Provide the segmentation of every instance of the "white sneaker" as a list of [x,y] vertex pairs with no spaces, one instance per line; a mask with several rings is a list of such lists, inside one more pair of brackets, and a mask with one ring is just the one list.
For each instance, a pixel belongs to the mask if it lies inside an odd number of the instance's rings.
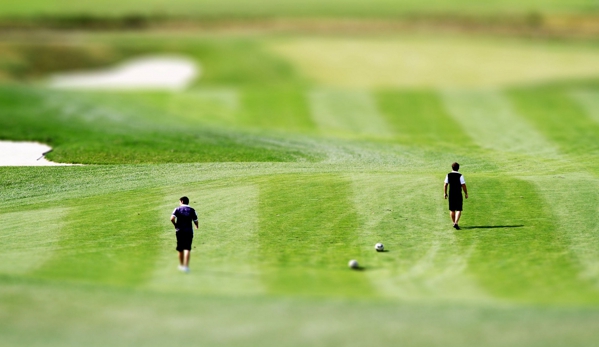
[[185,269],[186,267],[182,265],[179,265],[178,268],[179,271],[184,272],[185,272]]
[[186,273],[189,273],[190,271],[189,267],[183,267],[183,271]]

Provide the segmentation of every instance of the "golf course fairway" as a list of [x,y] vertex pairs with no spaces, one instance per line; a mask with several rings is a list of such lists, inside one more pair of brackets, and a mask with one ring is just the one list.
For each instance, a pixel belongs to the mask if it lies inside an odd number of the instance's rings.
[[[374,36],[248,35],[165,35],[158,33],[55,33],[28,46],[9,35],[0,40],[0,66],[10,66],[9,58],[21,64],[0,74],[0,140],[43,142],[54,149],[46,157],[53,162],[81,164],[76,166],[0,167],[0,346],[404,346],[592,346],[599,338],[599,46],[595,43],[455,35]],[[127,59],[161,54],[182,56],[200,65],[202,73],[185,91],[86,91],[50,88],[46,80],[56,73],[105,68]],[[169,217],[184,194],[198,213],[200,226],[195,235],[189,273],[178,272],[175,235]],[[442,183],[453,162],[459,162],[469,190],[459,230],[452,229]],[[35,52],[66,57],[51,64],[36,60]],[[346,264],[356,258],[362,268],[352,271]],[[384,243],[386,252],[375,252],[376,242]],[[501,55],[493,61],[473,58]]]

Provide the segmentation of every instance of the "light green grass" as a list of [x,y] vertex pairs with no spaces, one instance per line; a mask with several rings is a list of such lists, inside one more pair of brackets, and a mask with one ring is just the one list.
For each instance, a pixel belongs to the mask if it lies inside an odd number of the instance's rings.
[[592,119],[599,123],[599,98],[594,90],[588,91],[583,89],[579,90],[573,91],[570,95],[574,100],[578,102],[581,106]]
[[500,92],[493,90],[450,90],[441,92],[446,108],[455,120],[479,146],[499,151],[504,151],[555,158],[558,156],[556,148],[520,116],[516,114],[509,100]]
[[231,16],[244,17],[267,16],[388,16],[417,13],[449,13],[496,14],[497,12],[505,14],[520,14],[532,11],[577,13],[597,10],[597,4],[591,0],[566,1],[562,0],[541,1],[529,0],[524,1],[506,0],[487,1],[483,3],[471,0],[437,0],[424,3],[420,1],[412,0],[393,1],[387,0],[375,0],[368,3],[355,0],[328,0],[324,1],[308,0],[301,1],[295,0],[288,1],[260,0],[255,1],[232,0],[221,1],[211,0],[194,1],[190,0],[167,1],[161,0],[129,0],[125,1],[107,0],[100,0],[92,2],[79,2],[71,0],[58,0],[51,3],[39,0],[27,0],[16,2],[5,2],[0,8],[0,14],[4,16],[64,15],[76,15],[87,14],[101,16],[115,16],[131,14],[202,16]]
[[[2,229],[1,236],[3,243],[13,245],[10,249],[3,251],[1,255],[2,273],[14,275],[26,273],[35,270],[41,266],[56,252],[61,252],[62,248],[58,245],[61,229],[65,227],[65,222],[66,210],[62,208],[51,208],[47,209],[33,210],[22,212],[3,213],[4,223]],[[31,214],[35,214],[37,221],[36,223],[23,223]],[[47,226],[43,228],[37,227],[39,224]]]
[[588,346],[596,337],[594,330],[598,317],[597,312],[566,309],[522,308],[504,308],[496,309],[453,306],[436,307],[428,305],[276,299],[271,300],[202,298],[191,295],[171,295],[143,292],[125,292],[109,288],[98,291],[74,286],[68,287],[49,284],[41,291],[39,283],[4,283],[1,290],[3,298],[11,298],[3,307],[1,331],[4,345],[46,346],[50,345],[73,346],[84,344],[89,346],[142,344],[150,346],[169,344],[181,345],[193,342],[211,346],[246,346],[251,343],[266,346],[304,346],[308,345],[367,346],[374,344],[393,344],[399,341],[412,346],[460,346],[472,344],[490,346]]
[[[554,207],[552,212],[559,218],[556,226],[559,232],[563,234],[570,246],[571,252],[581,265],[580,279],[591,279],[596,289],[599,283],[596,281],[599,270],[596,254],[598,250],[594,246],[599,238],[599,230],[596,219],[592,217],[597,212],[597,175],[577,174],[571,174],[538,178],[532,177],[525,178],[538,186],[540,193],[548,199],[556,199],[562,203]],[[565,189],[555,189],[556,186],[561,186]]]
[[359,91],[333,90],[321,90],[310,91],[308,95],[308,99],[310,103],[311,116],[321,132],[325,134],[336,134],[340,136],[347,134],[369,137],[383,137],[391,135],[389,127],[379,111],[375,101],[370,93]]
[[[34,84],[6,84],[0,87],[0,139],[45,141],[53,146],[52,160],[83,162],[91,165],[63,167],[0,167],[0,341],[7,346],[203,345],[209,346],[363,346],[400,344],[410,346],[589,346],[599,338],[599,263],[597,217],[598,185],[596,105],[591,98],[599,92],[599,84],[593,79],[491,89],[445,88],[420,89],[327,87],[294,67],[294,63],[266,49],[281,38],[177,38],[166,42],[156,37],[90,36],[81,46],[103,44],[116,52],[131,43],[141,51],[180,51],[199,60],[207,75],[181,94],[53,91]],[[178,273],[174,231],[169,218],[181,195],[188,195],[200,218],[200,228],[196,233],[189,274]],[[452,161],[460,161],[470,192],[459,231],[452,229],[441,185]],[[358,259],[363,269],[354,272],[346,267],[349,259]],[[227,54],[256,54],[244,63]],[[376,253],[372,247],[382,241],[389,252]]]
[[416,37],[368,39],[342,37],[296,38],[274,42],[270,45],[272,50],[292,61],[303,73],[322,84],[335,87],[366,88],[396,87],[411,88],[500,87],[523,83],[546,82],[554,79],[599,77],[599,51],[596,47],[555,44],[551,45],[515,40],[469,40],[442,35],[437,38],[420,39]]

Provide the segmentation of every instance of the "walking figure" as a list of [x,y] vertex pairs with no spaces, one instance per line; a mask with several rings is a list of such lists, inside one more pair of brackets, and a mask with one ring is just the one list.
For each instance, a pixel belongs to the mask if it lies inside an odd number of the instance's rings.
[[193,208],[189,206],[189,198],[185,196],[180,198],[180,206],[174,210],[170,219],[174,226],[176,231],[177,245],[176,249],[179,253],[179,270],[185,272],[189,272],[189,267],[190,253],[194,234],[192,222],[194,224],[197,230],[199,228],[198,219],[196,212]]
[[[459,168],[459,164],[455,161],[452,165],[453,171],[446,175],[444,186],[444,198],[449,200],[449,207],[451,220],[455,229],[460,230],[458,223],[463,209],[463,204],[462,189],[464,192],[466,200],[468,198],[468,194],[465,180],[462,174],[458,172]],[[449,196],[447,189],[449,185]]]

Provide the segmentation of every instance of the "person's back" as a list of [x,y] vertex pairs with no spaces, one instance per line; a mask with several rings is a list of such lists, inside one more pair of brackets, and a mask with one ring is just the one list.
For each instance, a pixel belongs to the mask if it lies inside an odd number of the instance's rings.
[[[454,228],[459,230],[460,228],[458,224],[461,214],[463,205],[462,189],[464,191],[466,199],[468,198],[468,194],[465,180],[462,174],[458,172],[459,168],[459,164],[455,161],[452,165],[453,171],[447,174],[444,184],[444,197],[449,200],[449,205],[450,215]],[[449,195],[447,189],[449,186]]]
[[197,215],[194,209],[187,205],[181,205],[174,210],[173,214],[176,218],[175,227],[176,231],[189,232],[193,233],[193,221],[197,220]]
[[458,172],[453,171],[449,173],[448,172],[447,178],[448,176],[449,192],[449,198],[456,197],[462,193],[462,174]]
[[198,217],[195,210],[189,206],[189,199],[185,196],[180,199],[180,206],[174,209],[170,219],[176,230],[177,245],[176,249],[179,253],[179,259],[180,263],[179,268],[182,271],[189,272],[189,264],[190,252],[192,248],[193,236],[194,238],[193,225],[195,224],[196,229],[199,228]]

